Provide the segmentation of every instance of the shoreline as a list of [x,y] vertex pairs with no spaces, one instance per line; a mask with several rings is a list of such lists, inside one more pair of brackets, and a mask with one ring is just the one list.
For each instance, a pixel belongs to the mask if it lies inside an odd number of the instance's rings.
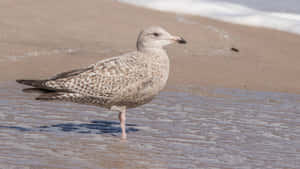
[[[300,80],[298,76],[300,72],[299,66],[300,61],[299,52],[300,36],[296,34],[269,29],[233,24],[192,15],[164,12],[108,0],[98,1],[94,0],[83,4],[77,0],[73,3],[69,0],[53,1],[45,3],[34,1],[27,3],[5,1],[1,2],[0,14],[7,17],[0,20],[0,33],[3,37],[0,37],[0,82],[7,81],[13,81],[20,78],[33,79],[46,78],[60,72],[87,66],[105,58],[115,56],[135,49],[136,37],[141,29],[153,25],[160,25],[172,34],[183,36],[188,42],[186,46],[173,45],[167,48],[171,63],[171,70],[168,85],[189,86],[206,86],[212,88],[233,88],[260,91],[269,91],[300,94]],[[232,51],[231,48],[237,48],[239,52]],[[58,2],[62,7],[57,6]],[[197,88],[193,89],[197,93]]]
[[[176,6],[170,6],[166,7],[166,4],[163,3],[163,1],[160,1],[154,5],[147,3],[143,3],[128,1],[124,1],[120,0],[119,3],[125,4],[146,9],[149,9],[155,11],[164,12],[182,15],[197,16],[217,21],[239,25],[244,26],[259,28],[263,28],[273,30],[281,31],[294,34],[300,36],[300,31],[292,27],[298,27],[298,22],[292,21],[290,19],[294,20],[297,16],[299,19],[300,13],[294,13],[278,11],[266,11],[253,8],[241,4],[229,2],[224,2],[222,9],[233,10],[233,14],[235,10],[231,8],[236,5],[240,7],[239,11],[248,11],[244,14],[240,13],[238,15],[232,14],[232,17],[220,17],[228,14],[222,10],[219,14],[216,8],[214,13],[211,6],[217,7],[222,5],[220,4],[216,5],[217,2],[207,3],[201,4],[189,4],[189,6],[186,6],[187,4],[183,2],[181,5],[175,2]],[[267,22],[258,22],[260,21],[255,22],[255,20],[264,20]],[[203,13],[199,11],[199,8],[205,11]],[[251,16],[256,18],[252,22]],[[234,5],[229,7],[224,5]],[[207,12],[211,14],[209,15],[205,12]],[[189,7],[192,6],[192,9]],[[276,20],[275,22],[272,20]],[[281,21],[281,23],[278,22]]]

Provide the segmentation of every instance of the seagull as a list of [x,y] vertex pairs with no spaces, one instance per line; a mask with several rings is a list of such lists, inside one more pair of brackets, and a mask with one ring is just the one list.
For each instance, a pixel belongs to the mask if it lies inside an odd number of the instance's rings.
[[182,44],[188,43],[182,37],[178,36],[173,36],[160,26],[154,26],[144,29],[139,33],[136,45],[137,50],[129,53],[122,54],[122,55],[105,59],[84,68],[69,71],[58,74],[48,79],[40,80],[16,80],[17,82],[25,85],[32,86],[37,89],[47,91],[36,98],[36,100],[52,100],[67,101],[82,104],[88,104],[102,107],[119,112],[119,117],[122,134],[121,138],[126,140],[126,109],[136,107],[150,102],[166,85],[169,73],[170,63],[169,58],[164,47],[175,42]]

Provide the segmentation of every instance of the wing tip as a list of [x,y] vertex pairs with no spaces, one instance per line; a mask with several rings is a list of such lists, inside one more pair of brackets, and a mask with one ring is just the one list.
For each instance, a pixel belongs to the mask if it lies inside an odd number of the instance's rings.
[[22,84],[23,84],[25,80],[21,79],[17,79],[16,82]]

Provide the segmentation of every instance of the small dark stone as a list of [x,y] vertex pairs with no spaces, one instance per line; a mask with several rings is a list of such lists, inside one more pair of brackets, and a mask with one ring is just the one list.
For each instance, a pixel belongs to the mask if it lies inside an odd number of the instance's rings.
[[233,47],[232,46],[231,51],[238,52],[239,52],[239,49]]

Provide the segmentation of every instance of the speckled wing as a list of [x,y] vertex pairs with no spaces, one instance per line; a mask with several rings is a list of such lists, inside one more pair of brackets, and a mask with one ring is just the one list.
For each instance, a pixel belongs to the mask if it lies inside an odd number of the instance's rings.
[[62,73],[55,76],[48,81],[46,85],[52,88],[61,89],[87,96],[106,98],[113,98],[121,94],[124,90],[132,87],[133,88],[141,82],[149,78],[149,74],[147,71],[147,66],[138,56],[138,52],[129,54],[104,60],[99,62],[84,69],[80,69]]

